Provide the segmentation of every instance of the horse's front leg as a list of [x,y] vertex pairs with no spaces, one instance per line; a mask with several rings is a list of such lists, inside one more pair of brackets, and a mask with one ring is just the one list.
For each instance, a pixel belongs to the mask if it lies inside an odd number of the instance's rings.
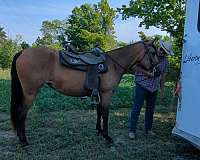
[[98,132],[98,136],[102,131],[101,123],[102,113],[102,105],[98,104],[100,105],[97,105],[97,116],[96,129]]
[[112,94],[112,90],[105,92],[102,93],[101,105],[102,111],[103,127],[102,134],[105,139],[110,143],[114,142],[113,141],[111,137],[109,137],[108,132],[108,119],[109,113],[109,109],[108,105],[109,106]]

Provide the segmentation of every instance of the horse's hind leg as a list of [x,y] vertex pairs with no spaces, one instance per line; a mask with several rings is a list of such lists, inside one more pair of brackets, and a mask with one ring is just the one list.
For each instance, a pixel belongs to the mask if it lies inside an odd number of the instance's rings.
[[24,145],[28,145],[27,139],[25,133],[25,123],[28,111],[31,106],[33,101],[35,98],[35,94],[31,94],[27,95],[24,95],[24,99],[22,104],[18,111],[19,115],[19,124],[17,128],[17,134],[21,143]]
[[23,145],[27,145],[28,144],[25,133],[25,122],[27,114],[27,110],[25,106],[23,104],[19,110],[20,115],[19,118],[18,123],[19,121],[19,123],[16,129],[17,131],[17,136],[18,136],[20,141]]

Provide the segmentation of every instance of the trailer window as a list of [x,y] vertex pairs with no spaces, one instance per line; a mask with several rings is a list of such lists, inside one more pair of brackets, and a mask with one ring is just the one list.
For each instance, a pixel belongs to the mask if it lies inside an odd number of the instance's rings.
[[198,27],[197,25],[198,28],[199,33],[200,31],[200,3],[199,1],[199,6],[198,19]]

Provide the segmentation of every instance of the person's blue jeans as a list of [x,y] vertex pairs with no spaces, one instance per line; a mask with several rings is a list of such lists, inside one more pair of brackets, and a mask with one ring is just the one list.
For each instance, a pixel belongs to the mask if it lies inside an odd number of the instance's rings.
[[132,106],[131,111],[129,123],[129,132],[136,132],[137,123],[140,112],[145,100],[146,100],[145,121],[145,125],[144,125],[146,133],[152,129],[153,117],[155,105],[156,100],[157,96],[157,91],[151,92],[137,84],[136,83],[135,90],[134,105]]

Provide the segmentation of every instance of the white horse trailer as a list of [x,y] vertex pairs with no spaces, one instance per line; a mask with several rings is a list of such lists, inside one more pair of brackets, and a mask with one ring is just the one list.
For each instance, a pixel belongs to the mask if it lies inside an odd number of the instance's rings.
[[184,40],[182,55],[181,70],[181,84],[182,86],[179,100],[177,108],[176,123],[175,127],[173,129],[172,133],[185,139],[190,142],[200,150],[200,0],[187,0],[186,5],[186,17],[185,21]]

